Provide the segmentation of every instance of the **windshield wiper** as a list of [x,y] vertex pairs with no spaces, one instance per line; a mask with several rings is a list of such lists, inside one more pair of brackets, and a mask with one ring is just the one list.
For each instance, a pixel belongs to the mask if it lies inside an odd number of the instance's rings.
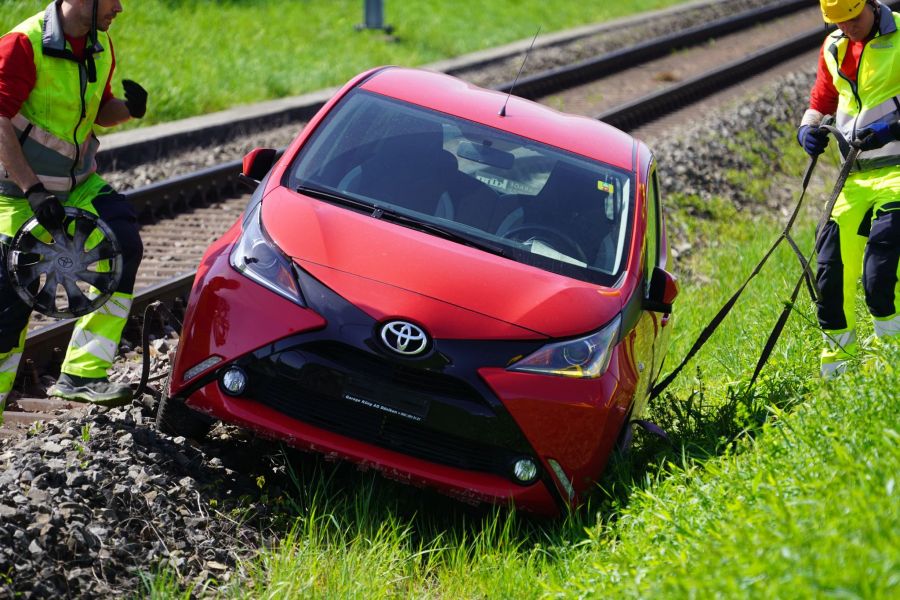
[[342,195],[319,188],[302,185],[296,188],[295,191],[321,199],[344,205],[356,209],[371,213],[379,210],[373,204]]
[[506,251],[501,247],[471,235],[422,221],[406,215],[379,207],[367,202],[338,194],[324,189],[302,185],[297,187],[295,191],[321,199],[343,205],[370,213],[372,217],[380,219],[384,218],[392,222],[436,235],[443,238],[501,256],[506,256]]
[[382,218],[415,229],[436,235],[443,238],[501,256],[506,256],[505,249],[480,238],[462,232],[419,220],[407,215],[380,208],[372,215],[377,218]]

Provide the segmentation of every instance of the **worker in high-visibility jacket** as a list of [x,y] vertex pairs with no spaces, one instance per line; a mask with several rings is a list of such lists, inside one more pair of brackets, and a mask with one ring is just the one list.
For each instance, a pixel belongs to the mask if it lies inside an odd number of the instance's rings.
[[[92,212],[106,222],[117,238],[123,254],[123,272],[119,287],[100,309],[77,320],[58,380],[48,394],[77,401],[116,405],[131,401],[131,387],[109,381],[107,370],[114,359],[131,306],[136,273],[143,251],[135,210],[123,195],[115,192],[95,171],[98,142],[93,126],[111,126],[145,114],[147,94],[137,83],[124,81],[125,100],[114,97],[110,87],[116,59],[107,29],[122,9],[121,0],[55,0],[45,10],[19,24],[0,39],[0,259],[4,260],[13,236],[32,214],[47,230],[60,227],[65,215],[63,206],[73,206]],[[0,269],[0,412],[13,386],[32,309],[17,296],[4,269]]]
[[[798,141],[811,156],[822,153],[828,142],[828,131],[819,126],[825,114],[835,114],[835,124],[847,141],[862,140],[861,151],[834,206],[829,220],[818,234],[816,281],[820,299],[817,304],[818,318],[825,340],[821,358],[821,375],[830,377],[843,371],[858,349],[855,311],[857,283],[862,275],[866,306],[873,319],[875,335],[881,340],[900,335],[900,292],[898,262],[900,255],[900,92],[900,16],[876,0],[819,0],[824,20],[838,27],[824,42],[820,55],[816,80],[810,95],[810,106],[803,116],[798,132]],[[841,151],[846,159],[850,146],[841,143]]]

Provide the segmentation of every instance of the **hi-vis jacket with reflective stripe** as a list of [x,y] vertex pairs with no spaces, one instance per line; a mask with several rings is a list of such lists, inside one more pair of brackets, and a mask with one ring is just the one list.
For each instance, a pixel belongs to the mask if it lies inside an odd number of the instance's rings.
[[[35,86],[12,123],[21,143],[26,160],[47,189],[65,200],[72,188],[83,181],[96,170],[95,158],[99,143],[93,132],[93,128],[107,80],[112,68],[111,53],[104,49],[110,46],[106,32],[97,32],[100,46],[93,56],[96,73],[95,81],[89,81],[86,63],[77,59],[67,45],[55,2],[51,2],[43,14],[37,14],[11,30],[27,35],[32,45],[37,77]],[[0,164],[0,195],[21,197],[24,193],[8,176]]]
[[[897,120],[900,115],[900,36],[897,32],[900,25],[900,16],[882,4],[880,8],[880,17],[875,37],[865,44],[861,54],[857,79],[854,83],[839,70],[850,41],[839,29],[829,35],[825,42],[824,57],[839,95],[838,107],[836,113],[836,124],[847,140],[855,139],[859,131],[874,122],[882,119]],[[854,170],[866,170],[900,164],[900,141],[894,141],[879,149],[860,153]],[[850,148],[842,143],[841,150],[845,158]]]

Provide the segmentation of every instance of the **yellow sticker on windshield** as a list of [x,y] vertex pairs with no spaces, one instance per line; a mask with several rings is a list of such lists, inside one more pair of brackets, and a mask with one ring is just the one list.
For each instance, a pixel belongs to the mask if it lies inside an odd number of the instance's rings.
[[614,192],[614,184],[600,180],[597,180],[597,190],[611,194]]

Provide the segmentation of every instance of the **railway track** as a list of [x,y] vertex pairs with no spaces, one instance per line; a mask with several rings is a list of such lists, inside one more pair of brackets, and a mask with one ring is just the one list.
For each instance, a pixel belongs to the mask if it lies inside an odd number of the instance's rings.
[[[561,109],[597,117],[628,132],[673,111],[714,94],[733,83],[764,72],[805,52],[814,52],[826,34],[817,7],[811,8],[809,0],[796,0],[779,3],[721,19],[587,60],[530,75],[516,83],[506,82],[491,87],[551,104],[567,102]],[[140,214],[146,257],[140,271],[128,340],[136,340],[135,329],[146,307],[159,300],[177,306],[191,289],[196,265],[204,248],[234,222],[246,203],[238,177],[241,161],[237,159],[125,192]],[[727,40],[730,36],[761,37],[752,33],[787,19],[796,34],[772,43],[757,42],[755,49],[736,60],[721,59],[714,66],[667,80],[660,77],[653,89],[627,93],[605,109],[572,110],[565,98],[570,91],[614,81],[645,77],[648,66],[679,51],[683,65],[704,62],[691,60],[692,52],[710,51],[711,40]],[[49,322],[38,319],[28,335],[16,389],[41,390],[41,376],[57,371],[74,322],[70,321]],[[20,430],[35,420],[49,418],[77,409],[69,404],[41,398],[28,398],[28,391],[7,410],[1,435],[10,428]],[[127,165],[134,155],[155,153],[132,145],[102,159],[112,164]],[[321,108],[321,99],[294,110],[300,123]],[[606,83],[605,89],[621,89],[621,85]],[[193,132],[185,137],[194,139],[200,134]],[[712,48],[712,55],[723,54]]]

